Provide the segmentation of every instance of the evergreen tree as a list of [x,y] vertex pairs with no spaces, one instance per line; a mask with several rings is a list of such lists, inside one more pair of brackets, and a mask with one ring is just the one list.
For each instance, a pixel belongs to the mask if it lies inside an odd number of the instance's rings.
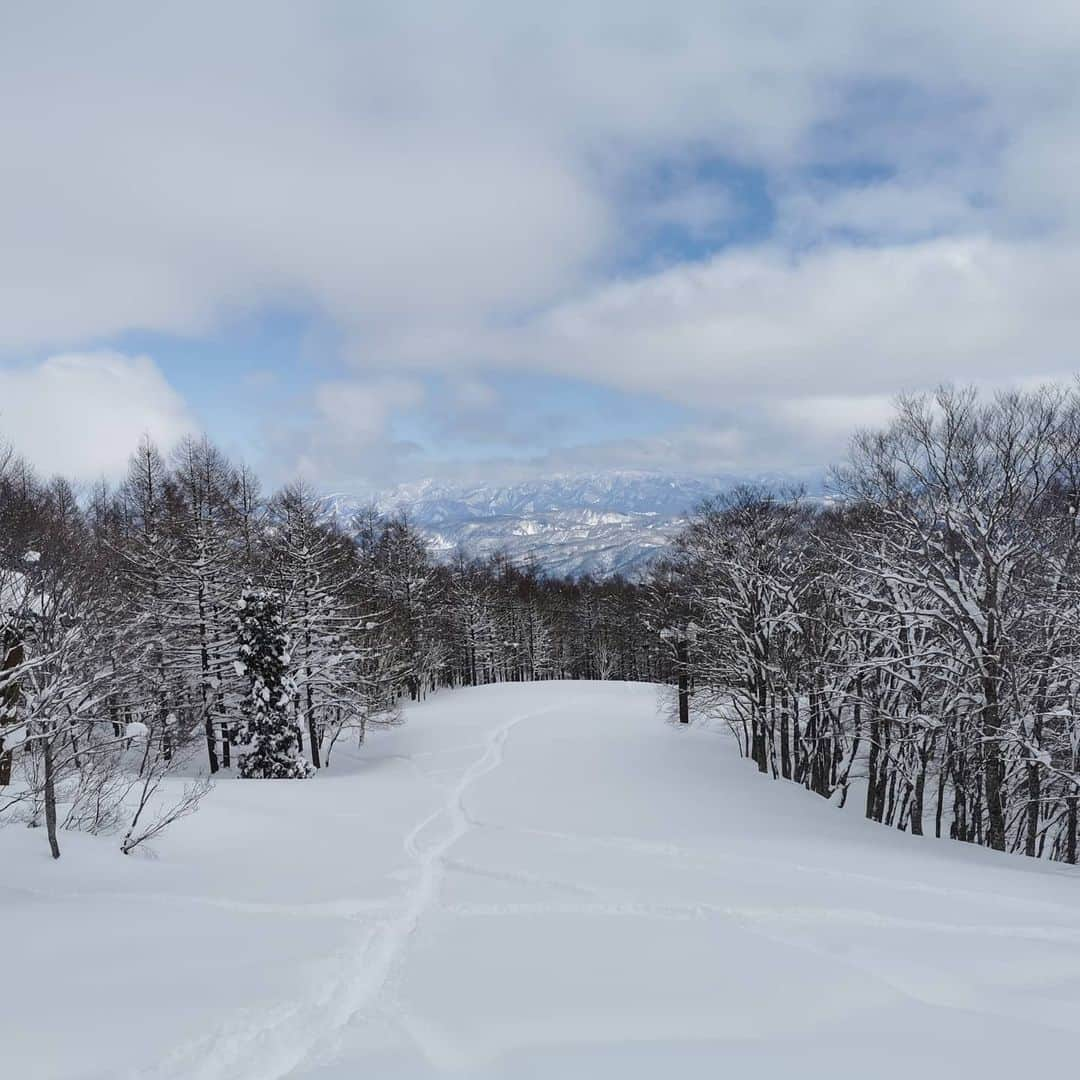
[[247,715],[243,719],[245,740],[251,749],[240,758],[240,775],[246,778],[303,778],[311,775],[311,767],[299,755],[297,734],[288,714],[294,686],[288,673],[289,655],[289,640],[284,628],[279,604],[271,594],[254,588],[249,582],[239,602],[236,624],[238,644],[237,672],[247,676],[250,686]]

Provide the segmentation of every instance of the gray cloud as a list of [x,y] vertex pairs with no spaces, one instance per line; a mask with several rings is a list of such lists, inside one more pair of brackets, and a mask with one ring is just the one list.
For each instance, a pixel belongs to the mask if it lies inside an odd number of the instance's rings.
[[[110,337],[132,327],[200,335],[228,316],[279,305],[313,311],[340,328],[359,378],[386,386],[431,370],[468,383],[505,370],[550,373],[667,397],[702,410],[738,403],[741,456],[759,452],[771,417],[800,429],[791,456],[821,445],[824,417],[845,416],[900,389],[946,378],[1005,380],[1034,372],[1056,375],[1074,366],[1080,222],[1074,179],[1080,155],[1080,10],[1071,2],[989,6],[969,0],[906,4],[851,0],[652,4],[620,2],[547,4],[542,17],[524,6],[479,2],[450,7],[341,3],[131,4],[8,9],[0,44],[0,122],[6,135],[0,185],[0,347],[18,351]],[[709,236],[741,208],[723,182],[693,177],[646,202],[625,199],[625,181],[656,161],[728,160],[759,175],[775,200],[775,231],[764,243],[630,277],[612,268],[634,233],[666,222]],[[313,410],[314,425],[276,459],[325,461],[342,442],[342,425]],[[455,430],[481,420],[476,403],[459,403]],[[379,424],[412,399],[378,400]],[[690,432],[669,453],[705,454]]]

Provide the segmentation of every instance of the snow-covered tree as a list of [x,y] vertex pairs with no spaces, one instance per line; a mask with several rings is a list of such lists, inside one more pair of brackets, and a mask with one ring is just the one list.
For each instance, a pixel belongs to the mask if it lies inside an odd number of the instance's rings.
[[763,771],[778,772],[843,803],[852,787],[864,787],[866,817],[901,828],[1077,861],[1078,737],[1080,638],[1076,604],[1080,586],[1080,397],[1060,388],[981,398],[975,392],[944,389],[932,396],[903,399],[890,426],[855,437],[848,465],[837,474],[840,501],[834,508],[799,509],[794,499],[761,493],[704,507],[694,517],[655,579],[653,621],[675,608],[702,628],[691,661],[699,703],[744,726],[744,748]]
[[242,718],[241,740],[250,747],[240,756],[240,775],[246,778],[283,779],[308,777],[312,768],[299,754],[297,732],[290,714],[294,686],[289,674],[289,637],[285,630],[279,603],[272,594],[248,584],[238,602],[236,619],[237,649],[236,669],[238,674],[247,679],[249,688]]

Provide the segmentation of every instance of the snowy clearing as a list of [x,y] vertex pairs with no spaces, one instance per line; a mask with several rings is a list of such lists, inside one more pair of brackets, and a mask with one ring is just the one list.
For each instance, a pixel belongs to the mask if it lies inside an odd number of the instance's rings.
[[19,828],[0,829],[0,917],[5,943],[0,988],[0,1038],[5,1074],[36,1080],[134,1077],[215,1080],[418,1078],[446,1073],[487,1078],[827,1077],[869,1070],[875,1077],[1010,1076],[1072,1065],[1080,1025],[1080,873],[1071,868],[898,833],[839,811],[798,787],[766,781],[715,731],[676,728],[659,720],[656,687],[614,683],[509,684],[444,693],[409,711],[406,726],[373,735],[362,753],[337,749],[330,771],[309,782],[220,780],[197,814],[179,823],[146,855],[120,856],[114,840],[66,834],[61,862],[51,862],[42,835]]

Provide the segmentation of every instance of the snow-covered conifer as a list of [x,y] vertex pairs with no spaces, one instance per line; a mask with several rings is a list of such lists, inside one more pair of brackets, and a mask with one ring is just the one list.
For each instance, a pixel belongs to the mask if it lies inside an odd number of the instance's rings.
[[297,733],[290,715],[293,685],[289,672],[289,638],[284,627],[279,603],[273,595],[248,583],[237,605],[236,627],[237,647],[236,671],[248,680],[248,688],[242,720],[242,738],[249,748],[240,758],[240,775],[246,778],[282,779],[308,777],[312,767],[299,755]]

